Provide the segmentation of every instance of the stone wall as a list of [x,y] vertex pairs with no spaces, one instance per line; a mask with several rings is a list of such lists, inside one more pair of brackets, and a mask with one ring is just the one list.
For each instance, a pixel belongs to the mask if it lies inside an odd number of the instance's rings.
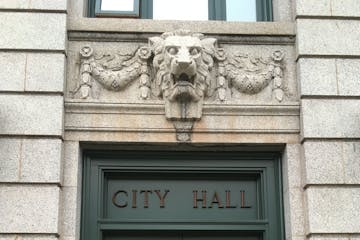
[[0,63],[2,67],[0,85],[0,217],[0,239],[8,240],[17,239],[58,239],[60,232],[60,202],[62,178],[63,140],[63,116],[66,52],[66,24],[67,0],[2,0],[0,4]]
[[360,177],[360,103],[359,99],[360,91],[360,80],[359,76],[360,62],[360,20],[360,2],[356,0],[298,0],[296,6],[298,77],[301,90],[301,117],[302,131],[301,136],[303,155],[303,168],[302,187],[305,193],[306,219],[306,233],[307,239],[316,240],[332,239],[351,240],[360,239],[360,204]]
[[[184,28],[218,39],[219,46],[229,52],[240,52],[258,57],[268,57],[275,51],[279,49],[286,53],[283,68],[284,98],[281,102],[272,98],[272,84],[256,97],[238,94],[238,98],[228,91],[226,101],[205,100],[201,120],[194,124],[191,145],[197,147],[223,146],[238,150],[245,146],[284,146],[283,159],[283,195],[286,239],[298,240],[302,239],[319,240],[337,239],[342,240],[360,240],[360,190],[360,103],[359,99],[360,91],[360,2],[356,0],[274,0],[274,19],[288,22],[258,23],[190,22],[182,21],[160,21],[125,19],[89,19],[83,17],[84,1],[69,1],[69,8],[66,0],[2,0],[0,4],[0,60],[2,71],[0,86],[0,240],[30,239],[53,239],[78,240],[80,233],[81,188],[82,166],[81,147],[111,149],[132,145],[130,149],[143,149],[138,143],[154,144],[172,149],[179,147],[173,124],[165,118],[164,102],[160,99],[139,99],[138,86],[134,85],[122,93],[99,89],[102,94],[99,98],[82,99],[73,95],[81,77],[81,60],[79,52],[83,46],[89,45],[97,52],[111,53],[132,47],[147,46],[149,37],[160,36],[163,32]],[[291,4],[295,13],[296,32],[292,19]],[[70,17],[67,24],[67,7]]]

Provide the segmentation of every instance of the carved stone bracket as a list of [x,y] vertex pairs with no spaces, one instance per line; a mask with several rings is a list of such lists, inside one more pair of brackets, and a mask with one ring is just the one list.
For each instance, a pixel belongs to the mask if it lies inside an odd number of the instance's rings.
[[228,93],[231,88],[244,94],[253,95],[259,93],[273,81],[273,98],[280,102],[284,99],[283,82],[283,68],[282,61],[285,55],[280,51],[275,51],[269,58],[253,57],[238,52],[230,53],[219,47],[216,38],[208,38],[199,33],[195,33],[185,30],[177,30],[164,33],[160,36],[150,37],[148,46],[142,46],[129,53],[109,53],[95,54],[93,49],[89,46],[82,47],[80,51],[81,64],[79,85],[75,91],[75,96],[84,99],[90,98],[94,81],[98,82],[104,88],[111,91],[121,91],[134,82],[138,81],[139,95],[140,99],[162,99],[164,102],[166,118],[174,123],[179,141],[190,141],[193,122],[201,119],[204,100],[208,99],[217,100],[222,102],[232,97]]

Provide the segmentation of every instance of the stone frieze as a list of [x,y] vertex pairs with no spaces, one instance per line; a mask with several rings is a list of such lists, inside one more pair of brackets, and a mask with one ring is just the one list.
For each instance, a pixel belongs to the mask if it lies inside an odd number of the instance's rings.
[[243,94],[250,95],[258,94],[268,87],[272,88],[271,93],[278,102],[284,101],[283,66],[284,53],[279,50],[266,57],[262,56],[255,57],[239,52],[228,52],[218,46],[217,39],[207,37],[199,33],[195,33],[185,30],[175,30],[177,31],[163,33],[162,35],[149,38],[148,46],[142,46],[131,52],[124,53],[120,51],[115,53],[96,53],[96,49],[89,46],[82,47],[80,51],[81,62],[79,83],[74,92],[74,98],[88,99],[92,97],[92,89],[95,81],[105,89],[111,91],[125,91],[130,84],[138,84],[138,97],[144,100],[159,99],[164,100],[165,114],[167,119],[172,121],[181,134],[177,136],[182,141],[187,141],[186,132],[191,132],[193,122],[201,119],[204,101],[210,100],[222,102],[230,99],[232,95],[226,94],[230,91],[237,91]]

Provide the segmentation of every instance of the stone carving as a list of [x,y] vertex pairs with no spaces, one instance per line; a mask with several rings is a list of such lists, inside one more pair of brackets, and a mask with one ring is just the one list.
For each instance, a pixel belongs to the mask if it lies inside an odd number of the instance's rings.
[[106,89],[112,91],[121,91],[134,82],[138,81],[139,97],[144,100],[155,98],[163,99],[165,107],[165,114],[167,119],[173,121],[174,125],[177,130],[178,141],[189,141],[191,131],[194,121],[199,120],[202,115],[203,102],[207,99],[224,101],[231,97],[228,90],[232,89],[242,93],[251,95],[259,93],[272,82],[273,95],[277,101],[283,101],[284,94],[282,61],[285,55],[280,51],[276,51],[268,58],[249,56],[243,53],[228,53],[223,49],[218,47],[216,38],[209,38],[199,33],[195,33],[185,30],[178,30],[164,33],[160,36],[150,37],[148,46],[143,46],[127,53],[114,53],[94,54],[94,50],[89,46],[85,46],[80,50],[81,62],[79,87],[75,91],[78,96],[83,99],[91,97],[91,89],[95,80]]
[[214,59],[217,48],[216,39],[212,38],[206,38],[201,34],[193,34],[188,31],[181,30],[176,32],[165,33],[158,37],[150,38],[150,47],[154,53],[153,64],[155,73],[154,86],[154,91],[156,95],[162,97],[165,102],[165,106],[166,118],[174,120],[197,120],[201,118],[204,98],[211,95],[213,79],[212,79],[215,74],[214,69]]
[[139,48],[135,53],[125,54],[118,53],[114,54],[106,54],[94,55],[93,50],[90,46],[84,46],[80,51],[81,58],[80,81],[80,86],[75,92],[80,91],[80,98],[85,99],[89,97],[92,86],[92,78],[98,82],[105,88],[112,91],[119,91],[123,89],[136,79],[140,79],[139,84],[141,98],[147,99],[150,95],[150,79],[149,66],[147,61],[151,54],[150,50],[146,47]]
[[246,94],[256,94],[268,86],[271,81],[274,80],[274,86],[275,96],[277,100],[281,102],[283,99],[284,94],[282,88],[282,70],[281,61],[283,60],[284,54],[280,51],[276,51],[272,54],[271,59],[265,59],[257,57],[250,57],[241,53],[236,53],[228,57],[226,67],[227,76],[232,86],[239,91]]

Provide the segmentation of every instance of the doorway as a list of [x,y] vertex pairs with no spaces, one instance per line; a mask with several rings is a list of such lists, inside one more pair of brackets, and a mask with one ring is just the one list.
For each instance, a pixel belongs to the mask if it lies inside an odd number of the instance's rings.
[[206,151],[84,151],[84,158],[82,206],[82,229],[81,236],[83,240],[166,240],[270,240],[284,240],[281,186],[281,165],[280,154],[276,152],[249,152],[208,150]]

